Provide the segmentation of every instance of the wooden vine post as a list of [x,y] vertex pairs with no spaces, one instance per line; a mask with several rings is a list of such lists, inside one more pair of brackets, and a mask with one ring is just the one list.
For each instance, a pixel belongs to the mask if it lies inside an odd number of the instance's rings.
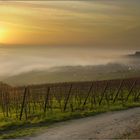
[[66,110],[68,101],[70,97],[72,88],[72,84],[71,83],[70,87],[67,98],[66,99],[64,106],[64,112]]
[[49,100],[50,87],[48,87],[45,99],[44,111],[44,115],[46,115],[46,110]]
[[23,98],[21,107],[20,116],[20,121],[22,119],[23,111],[24,110],[26,97],[28,88],[26,86],[25,88]]

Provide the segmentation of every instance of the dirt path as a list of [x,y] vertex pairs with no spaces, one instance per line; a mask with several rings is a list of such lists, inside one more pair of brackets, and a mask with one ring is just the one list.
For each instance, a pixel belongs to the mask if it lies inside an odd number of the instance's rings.
[[107,139],[118,138],[122,137],[123,134],[127,133],[131,133],[140,126],[140,107],[137,108],[129,109],[128,110],[111,112],[98,115],[92,117],[84,118],[76,120],[73,120],[57,124],[52,126],[51,128],[47,129],[45,133],[38,136],[32,137],[26,139],[37,140],[83,140],[102,139]]

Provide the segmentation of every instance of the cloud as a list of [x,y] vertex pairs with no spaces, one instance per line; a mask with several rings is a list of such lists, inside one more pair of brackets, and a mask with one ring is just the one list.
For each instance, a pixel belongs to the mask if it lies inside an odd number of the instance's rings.
[[[86,45],[97,46],[112,46],[119,45],[121,48],[124,44],[128,44],[130,47],[139,45],[140,43],[137,35],[135,40],[129,41],[130,37],[129,36],[127,41],[127,35],[123,32],[127,32],[128,28],[135,28],[135,32],[139,32],[140,16],[140,1],[136,0],[132,1],[132,0],[123,1],[119,0],[115,1],[105,0],[107,1],[100,1],[94,0],[92,1],[27,1],[23,1],[1,2],[0,9],[0,13],[1,21],[7,25],[7,28],[11,29],[12,35],[13,33],[16,39],[9,39],[10,44],[27,44],[25,45],[34,44],[42,44],[59,46],[64,45],[68,46],[73,45],[83,45],[88,46]],[[12,38],[10,33],[9,38]],[[120,37],[122,39],[116,39]],[[130,31],[134,32],[133,30]]]

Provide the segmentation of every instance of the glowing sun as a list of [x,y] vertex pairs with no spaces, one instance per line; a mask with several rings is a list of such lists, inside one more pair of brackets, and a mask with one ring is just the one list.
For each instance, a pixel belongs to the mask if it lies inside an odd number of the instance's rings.
[[0,43],[5,43],[8,35],[7,34],[7,29],[4,27],[0,25]]

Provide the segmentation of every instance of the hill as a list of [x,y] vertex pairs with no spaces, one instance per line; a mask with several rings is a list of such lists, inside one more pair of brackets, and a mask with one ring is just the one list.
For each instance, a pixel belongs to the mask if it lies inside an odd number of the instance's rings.
[[140,58],[140,51],[137,51],[133,54],[126,55],[128,56],[126,57],[136,58]]
[[129,65],[119,64],[109,64],[105,65],[89,66],[71,66],[55,67],[47,70],[33,71],[28,72],[17,75],[11,76],[3,80],[5,82],[11,85],[19,85],[32,84],[51,83],[61,82],[76,81],[83,81],[100,80],[113,79],[127,77],[134,77],[139,75],[140,76],[140,67],[130,67]]

